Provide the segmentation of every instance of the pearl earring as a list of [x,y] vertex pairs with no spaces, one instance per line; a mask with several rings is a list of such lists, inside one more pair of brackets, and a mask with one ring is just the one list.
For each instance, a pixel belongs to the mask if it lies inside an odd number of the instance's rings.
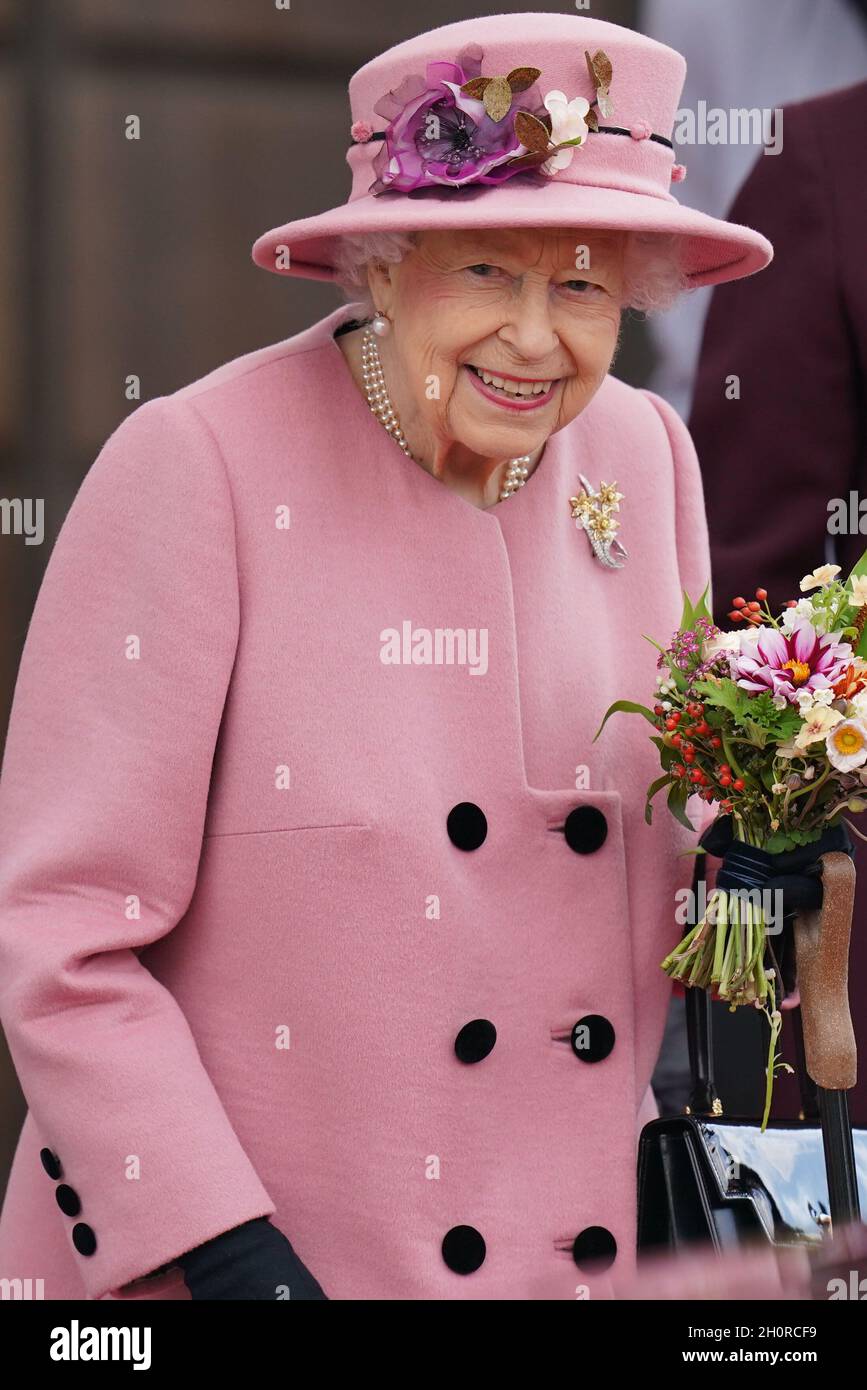
[[391,329],[391,323],[387,316],[378,310],[372,320],[370,325],[374,333],[381,337],[387,335]]

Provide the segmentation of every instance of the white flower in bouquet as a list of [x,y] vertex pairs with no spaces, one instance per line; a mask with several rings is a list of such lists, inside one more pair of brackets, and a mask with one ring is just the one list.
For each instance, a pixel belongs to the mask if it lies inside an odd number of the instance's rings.
[[855,575],[851,577],[849,582],[852,595],[852,602],[854,606],[861,607],[867,604],[867,575]]
[[801,729],[794,739],[795,747],[804,752],[812,744],[825,737],[832,728],[843,720],[843,716],[840,712],[822,704],[814,704],[812,708],[808,711]]
[[800,618],[809,618],[817,629],[824,631],[821,615],[815,613],[811,599],[800,599],[793,607],[785,609],[780,624],[783,631],[790,635],[795,625]]
[[864,764],[867,759],[867,726],[859,720],[850,718],[841,720],[828,733],[825,741],[828,758],[832,765],[840,771],[847,772]]
[[818,567],[812,572],[801,579],[800,584],[801,591],[805,593],[812,589],[829,585],[841,570],[839,565],[832,564]]
[[747,634],[736,631],[725,631],[721,630],[704,641],[703,648],[703,661],[709,661],[720,654],[738,654],[741,649],[741,638]]

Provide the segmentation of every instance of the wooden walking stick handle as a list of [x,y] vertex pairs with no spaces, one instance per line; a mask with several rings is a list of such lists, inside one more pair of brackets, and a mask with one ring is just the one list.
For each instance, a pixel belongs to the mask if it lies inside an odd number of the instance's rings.
[[797,913],[794,922],[798,985],[800,992],[802,1024],[807,1071],[816,1085],[829,1090],[849,1090],[857,1083],[857,1051],[848,998],[848,959],[855,890],[856,870],[850,854],[834,851],[821,855],[823,892],[822,909]]

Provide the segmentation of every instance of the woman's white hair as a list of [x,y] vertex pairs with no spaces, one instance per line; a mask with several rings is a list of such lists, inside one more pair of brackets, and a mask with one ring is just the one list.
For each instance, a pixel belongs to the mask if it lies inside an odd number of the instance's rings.
[[[666,310],[690,287],[681,265],[680,238],[677,234],[628,231],[624,257],[624,278],[621,306],[649,313]],[[340,237],[334,259],[339,284],[345,296],[357,309],[360,317],[370,317],[375,311],[367,281],[367,265],[372,262],[398,263],[416,245],[419,234],[414,232],[393,232]]]

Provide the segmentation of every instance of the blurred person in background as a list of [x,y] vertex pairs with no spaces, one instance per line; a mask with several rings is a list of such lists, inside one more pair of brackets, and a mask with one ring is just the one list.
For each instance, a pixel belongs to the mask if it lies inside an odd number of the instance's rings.
[[[637,25],[649,35],[685,53],[687,72],[680,110],[697,113],[702,102],[706,110],[760,109],[769,123],[775,108],[867,79],[867,0],[765,0],[726,0],[725,5],[692,0],[640,0]],[[647,384],[666,399],[688,419],[703,327],[712,291],[700,288],[677,304],[670,313],[649,322],[648,329],[657,361]],[[714,216],[723,217],[756,159],[757,144],[731,140],[692,146],[679,143],[675,125],[675,145],[687,172],[681,200]],[[772,166],[780,156],[773,152],[760,154],[764,162]]]

